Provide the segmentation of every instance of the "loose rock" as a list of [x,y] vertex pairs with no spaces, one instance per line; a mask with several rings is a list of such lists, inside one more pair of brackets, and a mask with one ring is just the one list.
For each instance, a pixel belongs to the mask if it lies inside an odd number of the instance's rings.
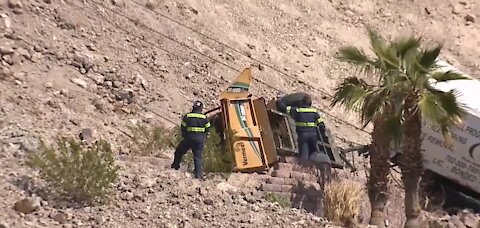
[[476,18],[475,16],[471,14],[467,14],[465,17],[465,20],[468,22],[475,23],[476,19]]
[[14,49],[10,47],[4,46],[0,46],[0,55],[10,55],[14,53]]
[[3,67],[0,71],[0,78],[5,78],[14,76],[13,75],[13,71],[6,67]]
[[83,130],[82,128],[80,135],[80,139],[88,144],[91,144],[94,140],[93,134],[93,129],[89,128],[84,128]]
[[23,6],[21,1],[19,0],[8,0],[8,7],[12,8],[13,9],[21,9]]
[[61,224],[63,224],[67,222],[67,217],[64,213],[60,212],[58,213],[57,213],[51,217],[54,220],[60,223]]
[[124,7],[126,5],[124,0],[111,0],[112,4],[119,7]]
[[31,59],[31,55],[30,55],[29,51],[23,48],[18,48],[16,51],[17,53],[27,59]]
[[86,88],[87,87],[87,83],[83,80],[78,78],[73,78],[75,79],[71,79],[71,82],[83,88]]
[[41,205],[40,206],[40,201],[41,201],[39,197],[28,197],[30,198],[25,198],[19,201],[18,201],[14,204],[14,208],[15,210],[25,214],[28,214],[39,209]]
[[84,68],[87,73],[94,65],[93,57],[87,53],[84,53],[76,52],[73,57],[74,62],[72,62],[72,64],[80,68]]
[[461,13],[460,11],[460,7],[458,6],[454,6],[452,10],[452,13],[457,15]]

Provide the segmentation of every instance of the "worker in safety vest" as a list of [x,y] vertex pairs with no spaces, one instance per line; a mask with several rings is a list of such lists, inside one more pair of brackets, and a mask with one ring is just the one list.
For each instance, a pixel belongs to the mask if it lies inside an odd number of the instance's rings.
[[297,133],[298,139],[298,147],[301,161],[305,161],[309,159],[312,155],[317,155],[319,152],[317,146],[318,133],[317,128],[319,125],[324,128],[323,118],[316,109],[311,107],[311,100],[307,97],[303,97],[298,107],[288,106],[280,102],[281,109],[285,109],[286,113],[290,115],[295,121],[295,128]]
[[206,116],[202,114],[203,108],[203,104],[199,101],[195,101],[193,104],[192,111],[183,116],[181,124],[181,132],[183,139],[176,148],[175,153],[174,160],[171,166],[171,168],[178,170],[184,154],[190,149],[192,150],[194,158],[194,177],[199,179],[203,179],[202,166],[202,156],[206,138],[207,137],[207,133],[211,125],[209,121]]

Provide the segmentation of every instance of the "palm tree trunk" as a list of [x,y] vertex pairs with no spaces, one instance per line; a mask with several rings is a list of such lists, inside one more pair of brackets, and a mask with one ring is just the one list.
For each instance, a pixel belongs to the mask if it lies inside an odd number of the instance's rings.
[[403,153],[401,157],[400,166],[402,173],[402,179],[404,184],[405,194],[405,209],[406,221],[405,228],[413,228],[419,227],[419,223],[418,219],[421,211],[419,199],[419,184],[423,169],[423,156],[421,150],[422,140],[421,136],[422,132],[421,117],[421,113],[414,109],[417,107],[415,105],[416,97],[412,96],[406,99],[404,109],[405,119],[403,133]]
[[370,170],[367,185],[369,198],[371,206],[371,211],[370,224],[375,225],[379,228],[385,228],[385,220],[384,209],[387,202],[388,176],[390,168],[389,165],[389,142],[387,134],[384,133],[383,128],[383,120],[379,119],[374,122],[374,128],[372,134],[372,144],[370,148]]

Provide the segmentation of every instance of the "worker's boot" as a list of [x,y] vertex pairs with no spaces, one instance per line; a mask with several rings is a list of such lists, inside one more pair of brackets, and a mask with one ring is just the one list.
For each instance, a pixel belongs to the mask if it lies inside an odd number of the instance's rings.
[[201,181],[205,180],[204,179],[203,175],[199,174],[195,174],[194,177],[194,178],[199,180]]

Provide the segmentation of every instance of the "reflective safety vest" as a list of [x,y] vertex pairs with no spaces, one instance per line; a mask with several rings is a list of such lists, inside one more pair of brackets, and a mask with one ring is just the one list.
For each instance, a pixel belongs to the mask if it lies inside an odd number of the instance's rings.
[[316,131],[316,127],[324,121],[323,118],[315,108],[308,107],[304,107],[292,108],[291,106],[287,106],[286,109],[287,114],[291,115],[292,117],[295,121],[296,127],[296,131],[299,132],[305,132]]
[[202,135],[212,126],[204,114],[198,113],[187,113],[183,118],[181,123],[182,133],[183,137],[194,137]]

